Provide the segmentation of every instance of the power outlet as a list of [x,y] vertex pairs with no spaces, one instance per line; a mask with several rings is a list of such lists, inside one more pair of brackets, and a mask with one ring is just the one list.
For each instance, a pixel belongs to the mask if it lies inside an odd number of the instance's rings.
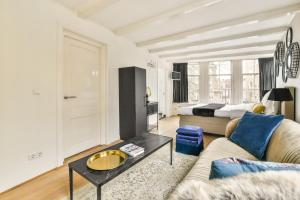
[[29,154],[28,156],[28,160],[31,160],[29,161],[41,158],[43,155],[43,153],[41,152],[37,152],[35,153]]
[[31,160],[29,161],[36,159],[36,155],[34,154],[29,154],[28,156],[28,160]]
[[39,159],[40,158],[44,155],[43,154],[42,152],[38,152],[37,154]]

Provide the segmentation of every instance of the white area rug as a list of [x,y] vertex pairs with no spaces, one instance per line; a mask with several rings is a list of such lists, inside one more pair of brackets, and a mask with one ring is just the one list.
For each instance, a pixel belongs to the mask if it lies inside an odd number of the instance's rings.
[[[102,200],[161,200],[166,199],[179,183],[182,180],[192,167],[198,158],[199,157],[187,155],[174,152],[173,155],[173,165],[169,165],[169,146],[168,144],[154,153],[150,156],[134,166],[106,184],[102,188]],[[96,200],[96,188],[92,185],[88,184],[74,192],[74,200]],[[61,200],[66,200],[70,198],[66,197]]]

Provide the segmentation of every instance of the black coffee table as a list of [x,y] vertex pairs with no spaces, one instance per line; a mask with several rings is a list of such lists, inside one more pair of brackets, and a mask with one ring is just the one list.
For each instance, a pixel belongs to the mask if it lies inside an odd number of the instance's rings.
[[73,171],[75,171],[97,187],[97,200],[101,200],[101,186],[114,178],[144,159],[165,145],[170,143],[170,164],[172,165],[173,138],[165,136],[158,135],[156,134],[146,133],[118,144],[103,150],[118,149],[125,144],[132,143],[145,148],[145,152],[135,158],[130,156],[123,165],[117,168],[112,170],[100,171],[92,170],[87,167],[87,161],[89,157],[94,154],[90,155],[73,162],[69,163],[69,173],[70,195],[70,200],[73,200]]

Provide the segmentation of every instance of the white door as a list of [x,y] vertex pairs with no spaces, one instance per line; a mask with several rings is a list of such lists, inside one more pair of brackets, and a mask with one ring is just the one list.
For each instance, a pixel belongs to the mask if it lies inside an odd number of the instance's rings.
[[100,49],[96,46],[74,39],[67,37],[64,38],[64,94],[63,113],[63,134],[64,156],[65,158],[78,153],[82,151],[100,144],[100,135],[99,102],[99,80],[100,58]]

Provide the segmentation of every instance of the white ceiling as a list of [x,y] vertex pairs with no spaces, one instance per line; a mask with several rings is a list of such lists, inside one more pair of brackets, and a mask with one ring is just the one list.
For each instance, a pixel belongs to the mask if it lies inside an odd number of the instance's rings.
[[136,43],[137,45],[148,49],[150,53],[156,54],[171,61],[176,61],[183,60],[187,61],[202,60],[216,60],[224,58],[257,57],[261,56],[272,55],[276,42],[281,39],[293,17],[296,12],[300,11],[300,0],[56,0],[71,9],[78,13],[80,17],[91,20],[108,28],[117,34],[126,37]]

